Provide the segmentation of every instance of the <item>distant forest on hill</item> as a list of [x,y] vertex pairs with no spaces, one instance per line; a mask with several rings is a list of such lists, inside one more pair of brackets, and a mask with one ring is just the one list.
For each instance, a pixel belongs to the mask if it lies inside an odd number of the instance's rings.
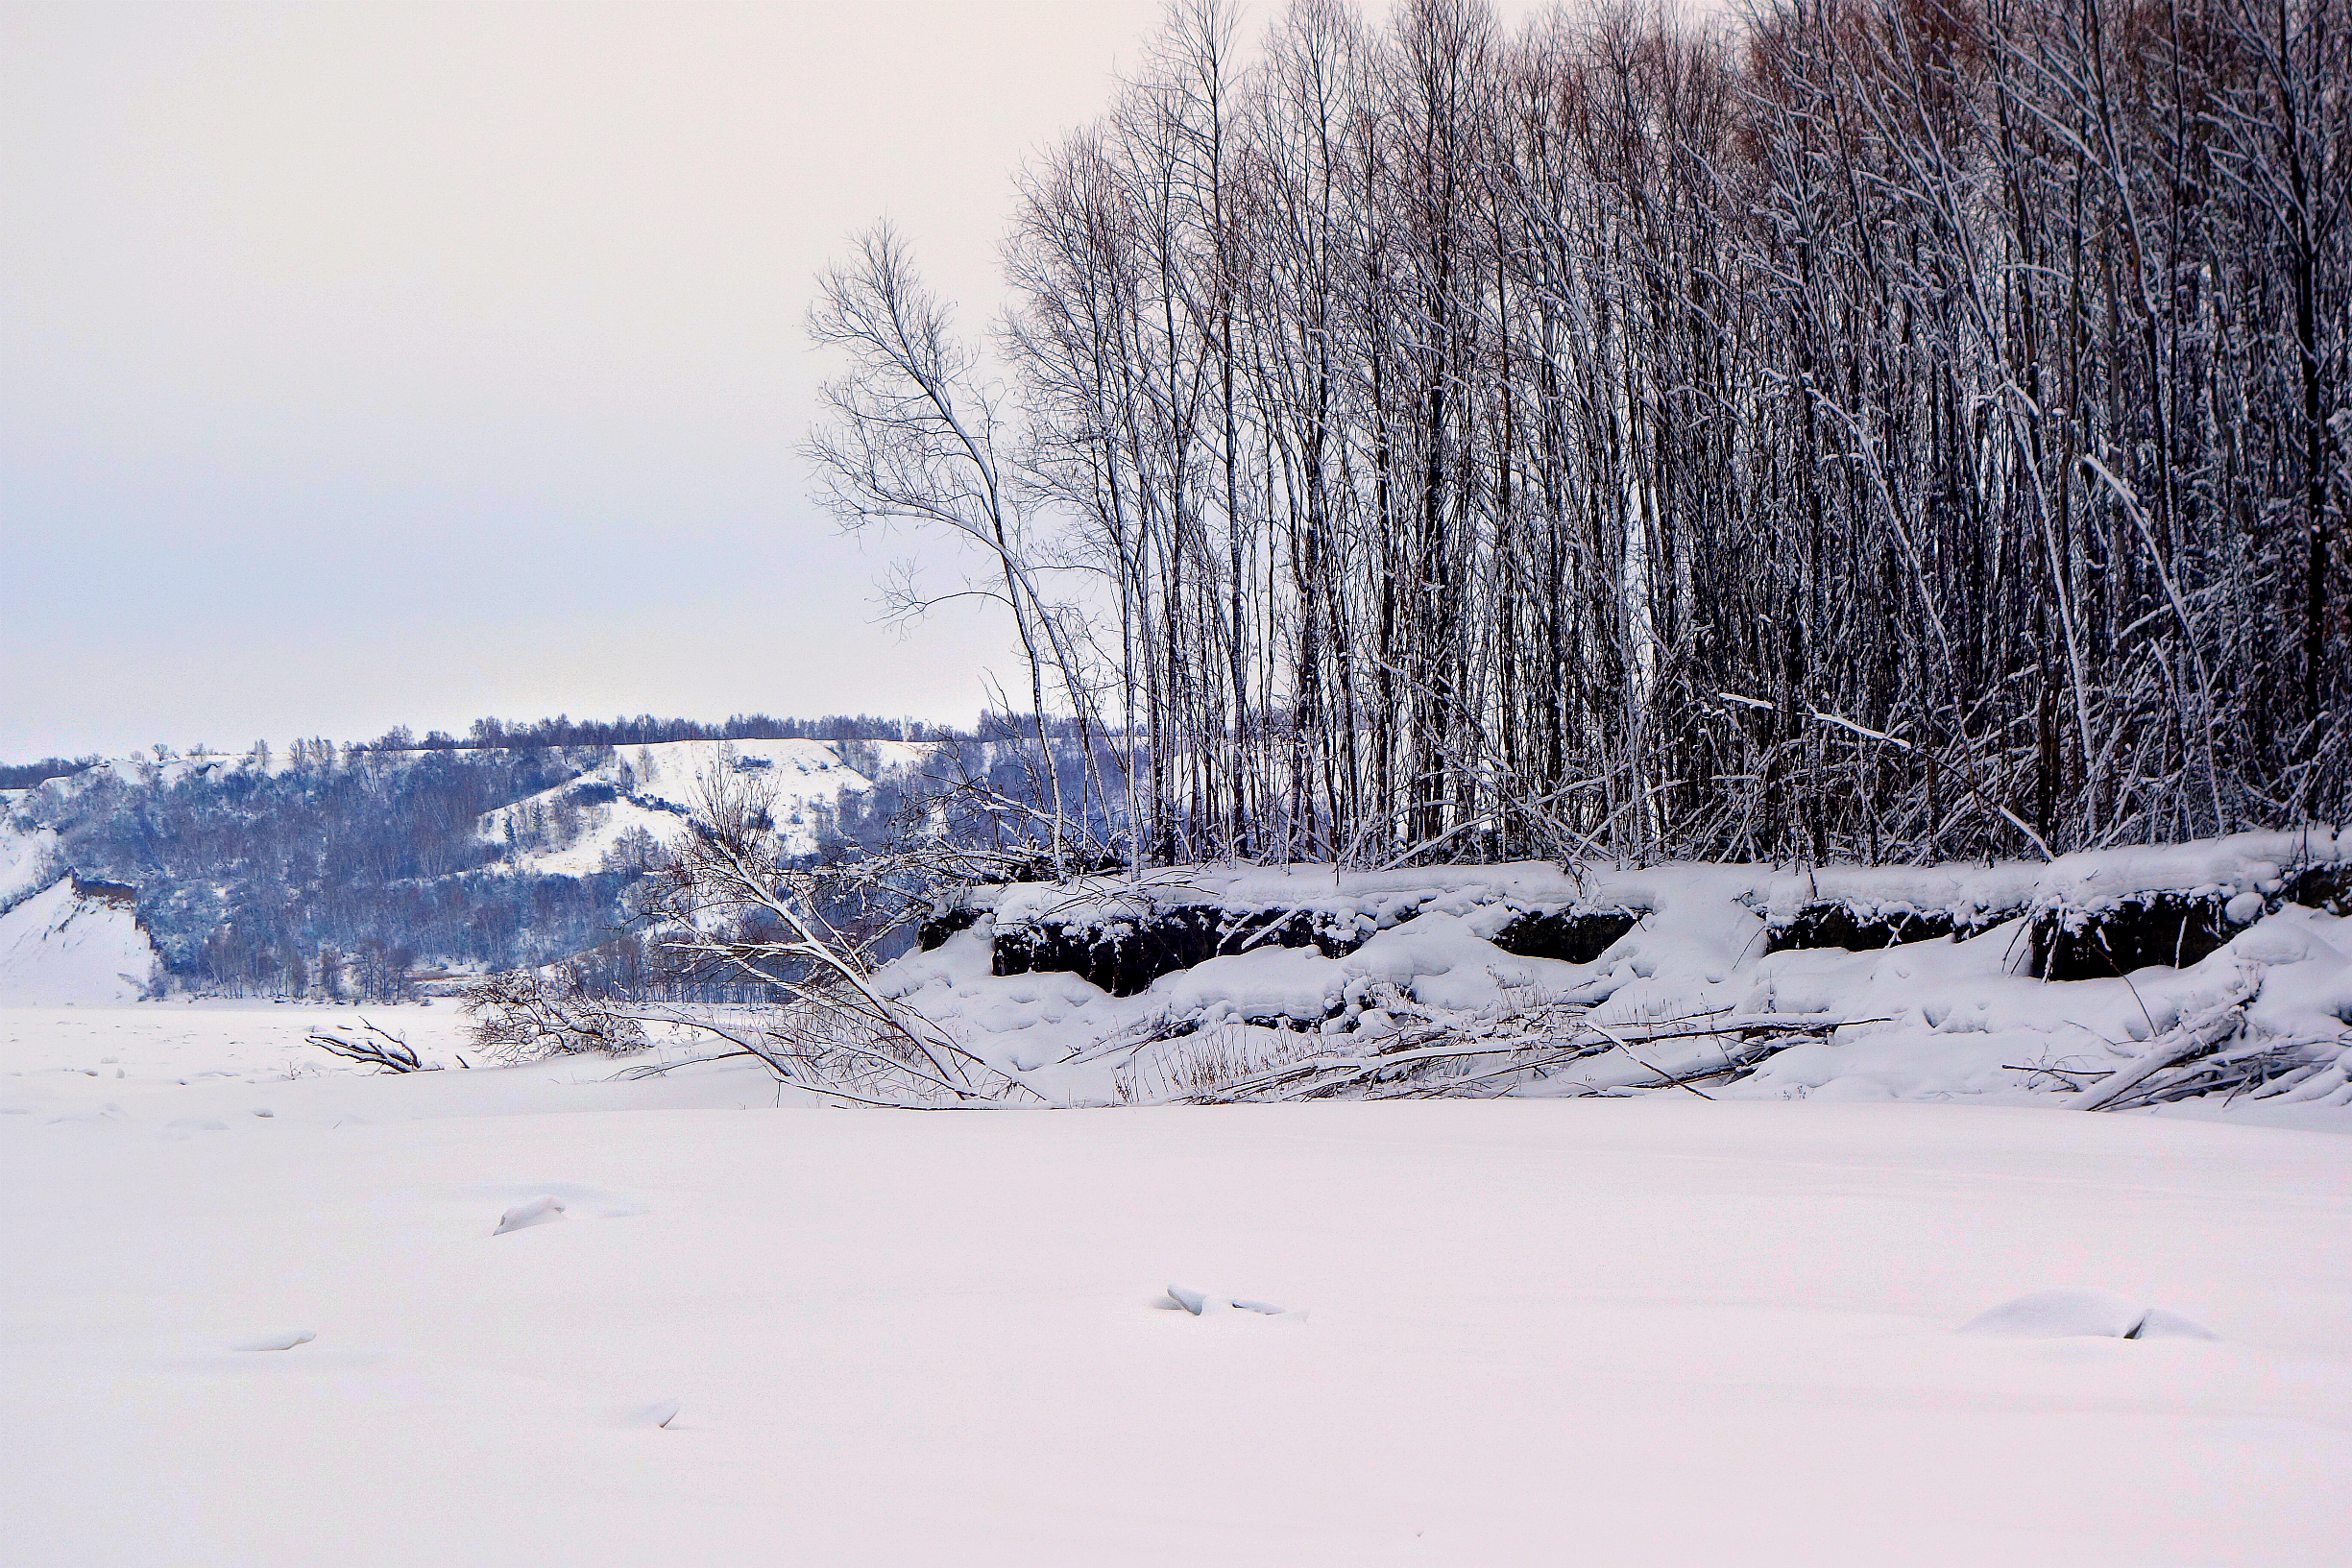
[[[917,820],[982,847],[1000,841],[998,814],[941,801],[958,785],[982,804],[1037,796],[1033,749],[985,737],[1033,730],[1031,721],[986,715],[971,734],[854,715],[803,719],[740,715],[718,724],[661,719],[479,721],[464,742],[424,745],[399,729],[363,744],[302,739],[235,756],[162,749],[109,767],[92,759],[14,770],[6,777],[51,784],[0,808],[0,833],[55,833],[51,877],[67,872],[137,886],[139,917],[162,953],[172,986],[200,992],[379,1000],[406,995],[419,975],[449,967],[492,971],[570,960],[592,986],[639,995],[646,985],[695,987],[648,939],[637,915],[642,886],[663,856],[650,835],[638,830],[591,840],[602,816],[635,800],[628,748],[685,740],[802,740],[829,745],[873,787],[797,801],[817,861],[852,859],[888,846]],[[892,771],[866,739],[907,737],[935,745],[935,765]],[[1073,748],[1056,741],[1056,760],[1073,789],[1086,766]],[[521,804],[498,834],[480,832],[484,813]],[[610,840],[608,850],[583,857],[574,846]],[[561,871],[543,858],[571,851]]]
[[734,715],[718,725],[643,714],[606,721],[570,719],[567,714],[524,723],[487,717],[475,720],[462,738],[438,730],[418,738],[406,726],[398,726],[361,747],[373,751],[609,747],[674,742],[766,739],[811,739],[824,741],[884,738],[915,741],[959,737],[955,728],[904,718],[837,714],[806,719],[754,713]]
[[[750,713],[734,715],[717,724],[645,714],[604,721],[558,716],[523,722],[489,717],[475,719],[462,737],[435,729],[419,737],[409,726],[397,725],[373,739],[346,743],[343,750],[373,752],[604,748],[668,742],[759,739],[812,739],[823,741],[884,738],[918,741],[962,737],[953,726],[862,714],[834,714],[809,719]],[[106,760],[93,754],[72,759],[55,756],[25,763],[0,763],[0,789],[27,789],[52,778],[71,776]],[[332,753],[333,742],[312,736],[290,743],[311,754]],[[1016,721],[983,714],[979,730],[983,734]],[[243,755],[270,755],[269,742],[258,741]],[[180,755],[166,745],[149,749],[158,759]],[[197,746],[187,756],[219,755],[206,746]]]
[[[1004,739],[1035,735],[1031,717],[985,712],[970,730],[913,719],[834,713],[814,718],[776,717],[764,713],[736,714],[716,724],[644,714],[609,720],[572,719],[566,715],[527,721],[476,718],[462,737],[435,729],[419,737],[409,726],[397,725],[373,739],[347,743],[343,751],[368,752],[607,748],[683,741],[809,739],[823,741],[891,739],[910,742]],[[48,780],[79,773],[106,760],[92,753],[79,758],[50,757],[24,763],[0,763],[0,790],[31,788]],[[315,736],[290,743],[313,755],[334,751],[334,743]],[[1072,721],[1048,721],[1049,734],[1076,733]],[[246,755],[270,755],[269,743],[259,740]],[[150,751],[158,758],[179,755],[166,745]],[[219,755],[201,745],[187,755]]]
[[[645,875],[653,848],[638,834],[597,867],[561,876],[531,867],[529,856],[563,849],[616,791],[587,776],[624,746],[689,740],[937,738],[938,728],[849,714],[802,719],[752,714],[714,724],[666,719],[477,721],[463,741],[442,735],[417,740],[400,727],[363,744],[303,740],[217,759],[218,766],[186,769],[168,746],[142,756],[134,767],[95,768],[100,759],[55,760],[0,770],[0,788],[28,789],[48,780],[64,781],[0,812],[0,832],[55,832],[58,869],[138,886],[140,918],[159,947],[175,985],[243,994],[382,998],[403,995],[418,972],[449,965],[496,970],[597,953],[593,963],[629,977],[654,969],[633,930],[629,889]],[[816,806],[819,854],[840,855],[881,845],[904,806],[905,780],[881,779],[873,789]],[[483,812],[555,791],[521,841],[492,842],[477,831]]]
[[28,789],[49,779],[67,776],[96,764],[104,759],[92,755],[77,759],[53,757],[27,763],[13,764],[0,764],[0,789]]

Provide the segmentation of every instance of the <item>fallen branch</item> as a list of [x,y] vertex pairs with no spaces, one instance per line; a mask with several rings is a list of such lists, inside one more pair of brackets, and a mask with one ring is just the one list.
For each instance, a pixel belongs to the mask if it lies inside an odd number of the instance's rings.
[[2285,1092],[2324,1070],[2327,1062],[2314,1060],[2315,1049],[2332,1052],[2335,1048],[2305,1041],[2270,1040],[2244,1044],[2234,1049],[2221,1050],[2148,1077],[2098,1108],[2117,1110],[2171,1102],[2224,1092],[2233,1098],[2243,1092],[2259,1098]]
[[2071,1104],[2082,1110],[2118,1109],[2143,1100],[2135,1091],[2154,1076],[2184,1062],[2209,1055],[2241,1031],[2244,1023],[2243,1002],[2236,1001],[2206,1010],[2157,1037],[2147,1049],[2095,1086],[2077,1093]]
[[[1256,1098],[1316,1099],[1352,1091],[1377,1095],[1388,1085],[1385,1094],[1402,1098],[1471,1093],[1498,1078],[1542,1073],[1569,1063],[1618,1050],[1661,1081],[1660,1087],[1680,1088],[1709,1099],[1694,1084],[1746,1070],[1782,1048],[1821,1038],[1849,1024],[1870,1022],[1804,1015],[1764,1015],[1732,1019],[1701,1027],[1680,1027],[1691,1019],[1661,1019],[1648,1027],[1602,1026],[1581,1013],[1542,1006],[1517,1015],[1448,1018],[1431,1013],[1419,1026],[1397,1031],[1381,1049],[1308,1056],[1179,1098],[1179,1103],[1222,1103]],[[1697,1039],[1736,1040],[1739,1046],[1701,1072],[1670,1073],[1640,1058],[1627,1046]],[[1427,1076],[1482,1058],[1502,1059],[1487,1072]]]
[[440,1071],[439,1064],[425,1064],[402,1037],[396,1036],[363,1019],[361,1023],[362,1035],[355,1037],[315,1031],[306,1036],[306,1042],[346,1059],[373,1067],[378,1071],[397,1073]]

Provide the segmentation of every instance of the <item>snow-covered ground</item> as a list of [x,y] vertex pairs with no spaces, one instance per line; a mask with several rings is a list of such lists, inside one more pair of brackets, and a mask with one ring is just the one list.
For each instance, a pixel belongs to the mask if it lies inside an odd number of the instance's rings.
[[[944,1114],[814,1110],[733,1066],[622,1083],[604,1062],[367,1077],[300,1044],[309,1028],[371,1018],[442,1061],[463,1048],[455,1010],[158,1004],[0,1011],[0,1556],[12,1564],[1071,1563],[2316,1564],[2352,1556],[2340,1481],[2352,1459],[2352,1141],[2313,1132],[1976,1104],[1519,1099]],[[2063,1290],[2107,1292],[1994,1318],[2025,1335],[1958,1331],[2014,1297]],[[1162,1301],[1169,1284],[1286,1309],[1191,1315]],[[2219,1336],[2113,1338],[2154,1307]]]

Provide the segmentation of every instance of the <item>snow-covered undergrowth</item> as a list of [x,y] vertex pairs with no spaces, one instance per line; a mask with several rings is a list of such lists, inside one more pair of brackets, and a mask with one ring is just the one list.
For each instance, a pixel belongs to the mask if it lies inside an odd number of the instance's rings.
[[[1742,1098],[2049,1100],[2124,1106],[2208,1093],[2194,1106],[2338,1126],[2352,1122],[2352,919],[2291,901],[2338,884],[2303,876],[2352,854],[2333,833],[2258,833],[2200,844],[2070,856],[2054,863],[1786,871],[1756,866],[1680,865],[1637,870],[1565,869],[1546,864],[1336,874],[1329,868],[1191,868],[1123,880],[984,889],[968,901],[974,924],[884,972],[885,986],[977,1053],[1058,1103],[1120,1103],[1337,1093],[1580,1095],[1690,1092]],[[2157,929],[2168,962],[2066,982],[2034,978],[2035,964],[2067,944],[2097,956]],[[1212,953],[1118,997],[1060,964],[1140,980],[1174,942],[1198,938]],[[1783,944],[1858,926],[1946,933],[1868,951]],[[1540,954],[1574,919],[1596,923],[1600,946],[1578,962]]]
[[[1820,1565],[2312,1565],[2352,1555],[2338,1479],[2352,1462],[2352,1144],[2302,1131],[1938,1105],[1506,1099],[939,1115],[812,1109],[740,1064],[624,1080],[605,1061],[371,1077],[300,1046],[300,1034],[351,1009],[152,1003],[131,1008],[0,1009],[0,1559],[28,1568],[97,1565],[998,1563]],[[448,1005],[364,1012],[441,1062],[464,1047]],[[1171,1282],[1210,1301],[1278,1304],[1283,1315],[1166,1306]],[[2160,1312],[2219,1337],[2129,1331]]]

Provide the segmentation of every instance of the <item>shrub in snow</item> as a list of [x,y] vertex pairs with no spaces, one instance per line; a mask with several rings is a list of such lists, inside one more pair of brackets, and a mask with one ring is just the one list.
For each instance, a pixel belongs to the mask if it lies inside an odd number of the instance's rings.
[[2287,887],[2285,895],[2290,901],[2340,917],[2352,916],[2352,866],[2314,866],[2300,873]]
[[1321,920],[1310,910],[1231,910],[1205,904],[1165,904],[1144,896],[1130,908],[1083,908],[1067,921],[1050,918],[998,927],[994,944],[995,974],[1010,976],[1045,971],[1077,973],[1114,996],[1137,995],[1160,977],[1190,969],[1212,958],[1265,948],[1314,948],[1332,957],[1354,949],[1362,939],[1354,930]]
[[546,976],[534,971],[519,971],[491,977],[465,989],[462,1005],[473,1020],[470,1035],[484,1053],[499,1061],[517,1063],[574,1053],[624,1054],[643,1049],[648,1041],[641,1021],[584,992],[569,970]]
[[1871,951],[1957,935],[1964,939],[2017,914],[2016,910],[1996,911],[1960,923],[1950,910],[1918,910],[1902,906],[1878,911],[1843,901],[1808,905],[1785,925],[1774,928],[1767,944],[1767,953],[1827,949]]
[[2187,967],[2216,951],[2241,927],[2261,916],[2265,903],[2259,894],[2232,896],[2155,892],[2126,897],[2108,908],[2045,910],[2034,922],[2029,973],[2054,982],[2123,976],[2147,966]]
[[1637,926],[1643,911],[1627,908],[1606,909],[1530,910],[1514,916],[1490,938],[1495,947],[1513,955],[1549,959],[1575,964],[1592,963]]
[[[903,884],[923,874],[924,857],[871,856],[836,866],[806,866],[777,831],[770,794],[730,772],[706,772],[696,819],[667,868],[658,911],[666,920],[663,947],[707,973],[741,977],[784,1000],[743,1025],[677,1014],[671,1018],[721,1043],[720,1056],[752,1055],[780,1080],[853,1104],[930,1106],[992,1104],[1037,1092],[975,1055],[923,1013],[876,985],[874,949],[913,902]],[[866,924],[877,907],[898,912]]]
[[[1071,972],[1116,997],[1138,995],[1158,979],[1210,961],[1262,951],[1307,950],[1334,959],[1356,952],[1378,931],[1416,919],[1439,892],[1360,907],[1327,895],[1297,904],[1254,901],[1227,890],[1171,881],[1142,887],[1068,883],[1069,897],[1000,912],[992,925],[992,973],[1001,977],[1038,972]],[[1581,964],[1592,962],[1636,928],[1645,911],[1630,907],[1587,907],[1575,897],[1573,880],[1552,873],[1549,897],[1505,912],[1486,939],[1506,954]],[[922,948],[931,952],[954,932],[941,927],[934,941],[928,927]],[[958,930],[973,923],[968,909]]]
[[[2352,840],[2316,829],[2064,856],[2055,861],[1893,866],[1686,864],[1613,868],[1537,862],[1386,868],[1210,865],[958,890],[945,901],[971,924],[876,974],[875,989],[921,1009],[969,1050],[1063,1103],[1387,1096],[1672,1092],[1754,1098],[2073,1097],[2081,1108],[2134,1109],[2202,1096],[2352,1098],[2336,1061],[2352,1006],[2352,934],[2320,909],[2352,856]],[[1209,954],[1126,992],[1186,943]]]

